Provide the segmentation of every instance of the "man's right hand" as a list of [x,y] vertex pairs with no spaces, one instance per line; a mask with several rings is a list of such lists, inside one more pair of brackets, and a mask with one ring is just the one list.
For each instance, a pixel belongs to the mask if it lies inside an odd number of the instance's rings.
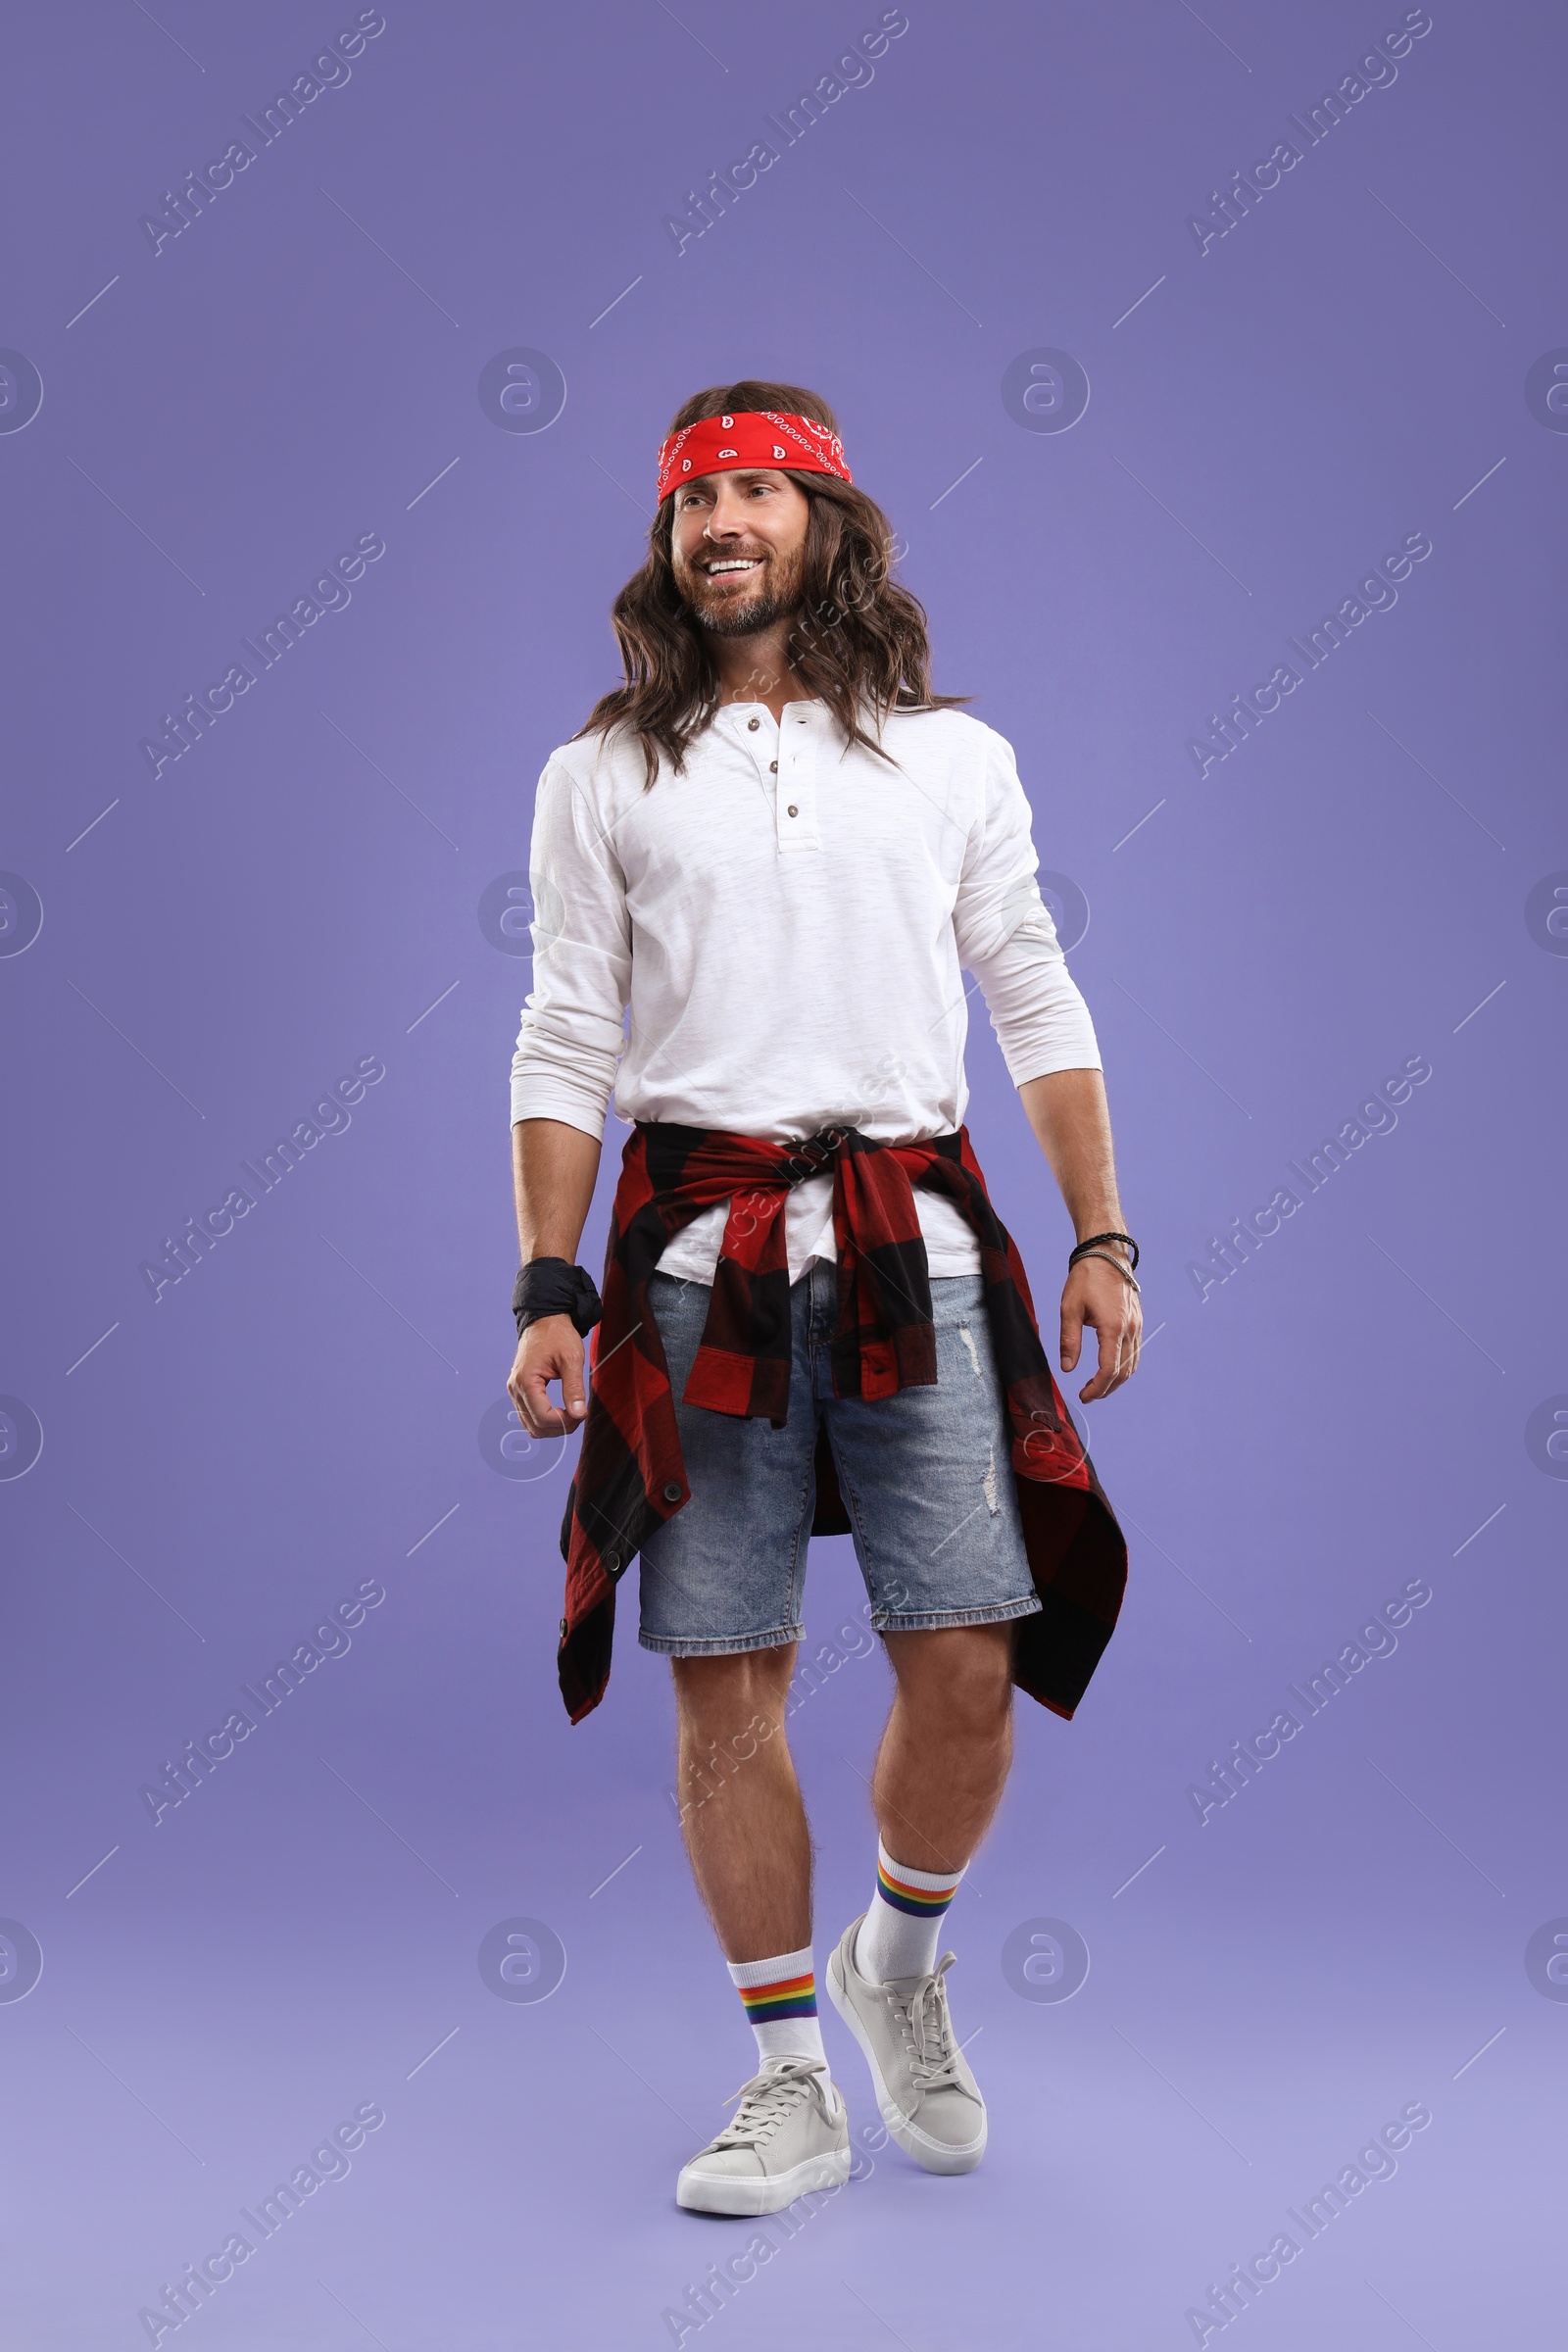
[[[560,1314],[538,1318],[526,1327],[519,1342],[507,1388],[525,1430],[535,1439],[565,1434],[581,1426],[587,1410],[584,1378],[584,1343],[569,1315]],[[559,1378],[564,1409],[554,1406],[548,1395],[549,1383]]]

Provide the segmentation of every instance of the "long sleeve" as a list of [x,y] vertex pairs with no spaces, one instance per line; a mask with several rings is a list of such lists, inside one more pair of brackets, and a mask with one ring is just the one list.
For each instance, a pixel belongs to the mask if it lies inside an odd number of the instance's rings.
[[984,808],[968,847],[953,918],[960,961],[979,982],[1013,1085],[1063,1068],[1103,1066],[1086,1001],[1070,976],[1052,917],[1040,895],[1029,805],[1018,776],[1012,750],[1003,737],[988,729]]
[[601,1140],[623,1042],[622,1022],[630,988],[632,951],[624,879],[586,792],[563,764],[552,761],[539,779],[528,869],[533,900],[533,985],[523,1011],[511,1072],[511,1121],[532,1117],[557,1118]]

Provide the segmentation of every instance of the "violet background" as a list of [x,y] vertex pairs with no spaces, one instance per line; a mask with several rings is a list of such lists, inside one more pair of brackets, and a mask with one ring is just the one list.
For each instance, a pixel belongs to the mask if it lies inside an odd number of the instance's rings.
[[[42,1424],[37,1463],[1,1485],[8,1788],[0,1907],[42,1946],[42,1979],[1,2009],[6,2342],[37,2352],[147,2342],[138,2314],[366,2100],[386,2124],[180,2330],[216,2352],[649,2347],[676,2340],[664,2312],[747,2236],[676,2212],[672,2178],[751,2066],[751,2043],[679,1851],[664,1665],[636,1646],[629,1592],[605,1706],[570,1730],[554,1680],[564,1462],[500,1476],[478,1442],[512,1360],[506,1078],[529,967],[480,928],[482,894],[525,863],[536,776],[614,672],[607,604],[638,561],[658,439],[689,391],[750,371],[816,385],[838,408],[853,467],[904,531],[945,686],[1015,744],[1043,860],[1091,909],[1069,961],[1097,1018],[1152,1337],[1139,1377],[1087,1420],[1133,1554],[1123,1620],[1073,1725],[1020,1700],[1015,1780],[950,1922],[956,2012],[993,2109],[985,2166],[949,2183],[886,2151],[686,2344],[1136,2352],[1197,2340],[1185,2315],[1410,2101],[1434,2121],[1246,2313],[1253,2352],[1546,2340],[1567,2009],[1526,1972],[1526,1943],[1566,1912],[1558,1774],[1564,1471],[1544,1437],[1563,1391],[1561,941],[1525,904],[1565,867],[1555,543],[1568,445],[1524,397],[1529,368],[1567,341],[1557,162],[1564,26],[1545,7],[1442,5],[1397,71],[1202,257],[1184,223],[1403,16],[1399,8],[932,6],[716,225],[678,256],[662,220],[881,16],[875,6],[395,6],[351,72],[156,258],[137,222],[357,14],[294,1],[234,13],[166,1],[31,12],[12,24],[2,341],[42,372],[42,410],[0,447],[10,700],[3,864],[39,894],[43,930],[1,967],[12,1179],[0,1381]],[[888,1690],[880,1658],[852,1658],[791,1719],[820,1852],[818,1964],[869,1891],[874,1842],[863,1784]],[[968,1124],[1050,1324],[1070,1230],[974,999]],[[1435,552],[1242,749],[1200,781],[1185,742],[1411,532]],[[386,1065],[352,1116],[155,1306],[139,1265],[363,1055]],[[364,532],[387,542],[352,595],[155,782],[137,745]],[[1185,1789],[1414,1577],[1431,1603],[1234,1802],[1200,1826]],[[155,1829],[137,1792],[366,1578],[387,1598],[272,1718]],[[1200,1301],[1186,1266],[1410,1055],[1431,1080],[1239,1273]],[[1000,392],[1009,363],[1042,346],[1070,352],[1093,391],[1070,432],[1021,430]],[[548,353],[568,390],[548,431],[501,431],[475,395],[482,368],[517,346]],[[519,1915],[547,1923],[568,1963],[548,2001],[498,1999],[476,1966],[486,1933]],[[1070,2001],[1021,1999],[1001,1966],[1008,1933],[1042,1916],[1070,1922],[1092,1962]],[[811,1636],[864,1622],[845,1539],[812,1546]],[[825,2020],[857,2123],[875,2121],[858,2055]],[[612,1119],[584,1261],[597,1266],[622,1129]]]

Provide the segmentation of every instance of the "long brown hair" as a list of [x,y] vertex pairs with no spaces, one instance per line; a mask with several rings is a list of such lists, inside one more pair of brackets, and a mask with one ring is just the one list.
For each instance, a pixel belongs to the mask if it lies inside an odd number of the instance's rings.
[[[899,551],[889,519],[865,492],[831,475],[782,468],[809,500],[801,603],[791,621],[785,661],[810,695],[826,702],[848,738],[886,759],[879,742],[861,723],[867,707],[878,734],[888,710],[949,709],[973,698],[933,694],[925,609],[890,575]],[[625,681],[600,698],[576,738],[624,726],[636,736],[643,750],[648,787],[656,781],[662,753],[680,774],[686,751],[719,706],[719,681],[706,634],[694,621],[676,583],[671,559],[673,497],[662,499],[649,532],[648,560],[617,596],[611,611]],[[671,433],[709,416],[764,411],[805,416],[838,432],[837,418],[821,397],[801,386],[747,379],[700,392],[683,404],[670,424]]]

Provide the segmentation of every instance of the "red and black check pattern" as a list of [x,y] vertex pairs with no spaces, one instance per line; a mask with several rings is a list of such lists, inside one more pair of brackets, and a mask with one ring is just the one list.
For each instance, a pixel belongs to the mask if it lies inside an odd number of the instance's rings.
[[[690,1498],[670,1381],[646,1286],[669,1241],[704,1208],[731,1200],[704,1335],[682,1401],[785,1425],[793,1342],[783,1206],[793,1184],[831,1171],[840,1311],[830,1358],[836,1396],[876,1399],[937,1379],[927,1256],[911,1188],[918,1185],[952,1200],[976,1234],[993,1344],[1012,1429],[1011,1458],[1031,1573],[1044,1609],[1015,1623],[1013,1682],[1051,1710],[1070,1719],[1115,1626],[1126,1581],[1126,1542],[1068,1416],[1042,1345],[1022,1259],[993,1206],[965,1127],[913,1145],[878,1145],[852,1128],[829,1128],[799,1146],[662,1122],[639,1122],[628,1139],[612,1212],[588,1412],[560,1538],[567,1572],[558,1661],[561,1690],[572,1723],[598,1705],[609,1680],[616,1584],[648,1536]],[[825,1423],[817,1439],[815,1534],[849,1533]]]

